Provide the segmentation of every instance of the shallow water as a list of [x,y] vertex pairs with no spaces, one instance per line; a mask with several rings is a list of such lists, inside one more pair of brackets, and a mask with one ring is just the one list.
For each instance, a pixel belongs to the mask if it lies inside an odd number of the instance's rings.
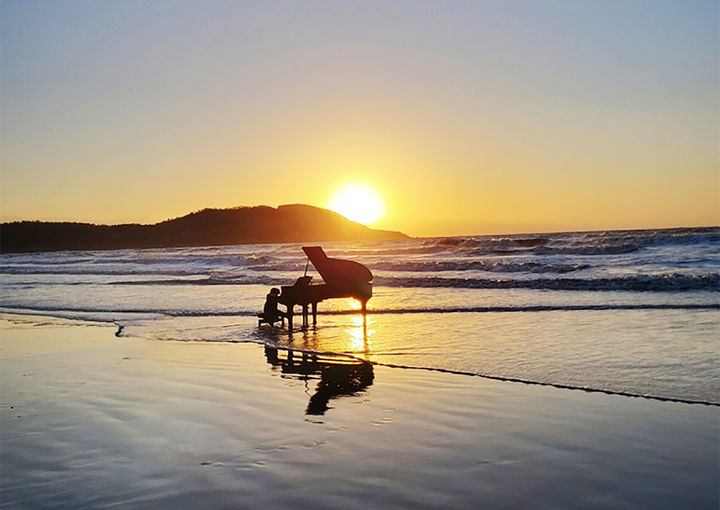
[[[399,242],[324,244],[330,256],[360,261],[375,274],[374,294],[365,326],[352,299],[322,302],[318,327],[302,333],[258,330],[254,316],[271,285],[291,284],[307,267],[300,245],[255,245],[218,247],[3,255],[0,264],[0,311],[44,314],[101,321],[113,321],[123,326],[122,334],[162,340],[174,339],[203,342],[255,342],[348,354],[379,363],[436,369],[633,394],[720,403],[720,362],[716,343],[720,325],[720,230],[716,228],[418,239]],[[309,266],[315,281],[322,280]]]
[[287,351],[264,351],[262,346],[224,342],[156,342],[129,337],[113,338],[113,329],[82,324],[72,326],[52,318],[24,319],[13,316],[11,323],[0,323],[2,355],[0,418],[0,492],[3,508],[104,508],[115,506],[138,508],[476,508],[716,508],[718,495],[718,408],[594,394],[364,364],[355,386],[334,387],[327,367],[317,372],[318,363],[349,364],[347,359],[298,353],[290,364]]

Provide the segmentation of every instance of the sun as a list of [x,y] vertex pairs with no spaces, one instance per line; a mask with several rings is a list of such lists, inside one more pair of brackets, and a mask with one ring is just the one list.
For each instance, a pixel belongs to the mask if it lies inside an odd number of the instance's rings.
[[363,183],[348,183],[337,189],[330,198],[329,203],[329,208],[351,220],[366,225],[372,224],[385,216],[385,205],[382,196],[370,185]]

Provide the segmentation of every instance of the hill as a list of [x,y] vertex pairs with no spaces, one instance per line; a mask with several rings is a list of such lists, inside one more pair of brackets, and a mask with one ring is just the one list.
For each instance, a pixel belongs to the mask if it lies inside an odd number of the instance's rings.
[[405,239],[406,235],[399,232],[371,229],[326,209],[300,204],[291,204],[275,208],[267,206],[239,207],[228,209],[206,209],[177,218],[150,225],[132,224],[110,225],[98,225],[86,223],[26,221],[0,224],[0,249],[1,253],[71,250],[104,250],[138,248],[154,248],[267,243],[317,242],[326,241]]

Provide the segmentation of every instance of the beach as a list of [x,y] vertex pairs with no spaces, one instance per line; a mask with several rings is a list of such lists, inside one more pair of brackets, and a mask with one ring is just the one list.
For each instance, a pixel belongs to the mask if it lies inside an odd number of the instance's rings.
[[122,326],[122,337],[199,342],[244,342],[276,345],[351,356],[386,365],[433,369],[551,385],[692,402],[720,403],[720,365],[716,335],[720,325],[720,229],[697,228],[493,236],[475,236],[371,242],[322,243],[329,257],[363,263],[373,273],[372,294],[364,323],[355,299],[333,298],[321,301],[317,326],[301,332],[298,316],[294,332],[257,327],[256,315],[272,287],[290,286],[305,273],[316,286],[326,283],[302,251],[303,244],[262,244],[154,249],[3,254],[0,260],[0,313],[61,317]]
[[[265,346],[249,343],[170,341],[115,335],[118,327],[94,322],[5,314],[2,319],[1,492],[3,508],[92,508],[116,506],[138,508],[462,508],[717,508],[718,499],[718,406],[666,402],[489,380],[454,374],[374,366],[356,391],[342,389],[318,409],[308,409],[322,382],[320,374],[291,374],[272,364]],[[282,349],[276,353],[285,360],[289,351]]]
[[720,509],[720,221],[719,178],[720,2],[597,2],[519,0],[354,2],[189,0],[44,2],[0,0],[0,509],[508,509]]

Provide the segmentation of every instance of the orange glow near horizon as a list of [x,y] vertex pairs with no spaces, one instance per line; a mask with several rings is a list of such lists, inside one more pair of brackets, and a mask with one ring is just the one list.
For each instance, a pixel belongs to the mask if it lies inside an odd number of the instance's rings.
[[3,51],[0,93],[0,222],[25,220],[152,224],[204,209],[301,203],[331,209],[359,223],[416,237],[705,226],[720,224],[719,76],[714,65],[719,51],[717,2],[589,2],[581,9],[573,2],[558,2],[551,14],[543,2],[435,2],[433,7],[418,8],[409,0],[382,3],[335,2],[320,15],[314,2],[298,3],[297,8],[281,9],[273,2],[216,2],[212,10],[200,2],[155,1],[142,3],[149,13],[140,17],[134,3],[114,2],[89,10],[85,2],[4,2],[0,23]]
[[336,190],[329,199],[328,208],[342,215],[351,220],[365,225],[369,225],[376,222],[385,216],[386,210],[383,198],[372,186],[364,183],[348,183]]

